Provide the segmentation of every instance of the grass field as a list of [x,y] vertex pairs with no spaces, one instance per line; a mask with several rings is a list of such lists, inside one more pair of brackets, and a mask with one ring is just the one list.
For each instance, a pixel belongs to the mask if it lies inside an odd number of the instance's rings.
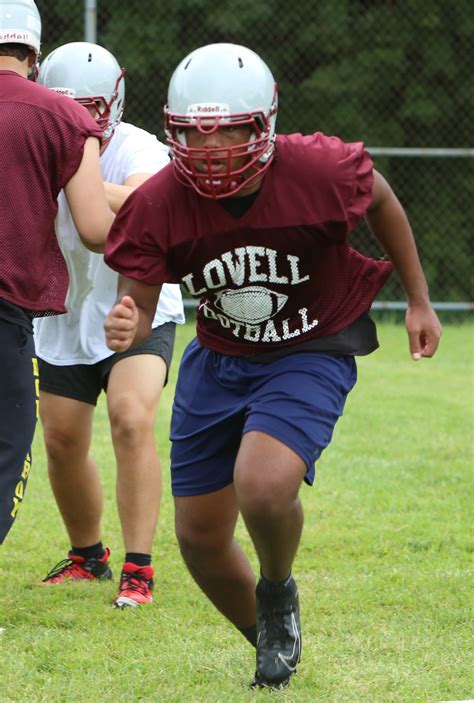
[[[164,466],[164,499],[154,551],[157,579],[156,604],[136,611],[115,611],[110,606],[117,584],[78,584],[46,588],[34,586],[68,550],[67,538],[49,490],[40,427],[35,438],[33,470],[23,508],[0,554],[0,625],[6,629],[0,637],[0,702],[177,701],[227,702],[265,700],[394,703],[434,702],[474,698],[472,617],[473,393],[473,324],[446,325],[438,357],[414,364],[408,354],[404,330],[401,325],[384,321],[379,327],[380,351],[359,361],[359,383],[348,402],[332,443],[319,462],[316,486],[301,489],[307,521],[294,571],[300,587],[303,633],[303,660],[289,690],[279,693],[249,691],[248,684],[254,669],[254,653],[248,644],[207,602],[184,569],[174,537],[172,500],[170,494],[167,430],[178,358],[194,327],[180,327],[171,381],[164,393],[156,430]],[[103,403],[97,411],[94,452],[100,463],[107,497],[103,525],[103,541],[112,549],[112,563],[117,576],[124,556],[114,499],[114,462]],[[239,524],[239,534],[255,564],[247,533]]]

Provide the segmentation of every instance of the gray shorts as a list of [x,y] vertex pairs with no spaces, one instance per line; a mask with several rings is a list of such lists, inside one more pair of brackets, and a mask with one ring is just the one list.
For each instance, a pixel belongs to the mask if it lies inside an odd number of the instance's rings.
[[119,361],[124,358],[136,355],[149,354],[162,357],[167,367],[166,384],[173,354],[176,326],[175,322],[167,322],[153,329],[151,335],[145,342],[130,349],[125,352],[115,353],[101,361],[91,365],[79,364],[64,366],[53,365],[39,358],[40,389],[46,392],[80,401],[93,405],[97,405],[97,400],[102,390],[107,391],[108,378],[112,367]]

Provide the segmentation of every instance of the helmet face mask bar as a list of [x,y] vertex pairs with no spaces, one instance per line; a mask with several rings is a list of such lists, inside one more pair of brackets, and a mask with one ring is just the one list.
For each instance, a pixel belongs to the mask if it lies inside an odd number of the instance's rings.
[[[173,160],[176,176],[180,182],[192,187],[202,196],[215,199],[232,196],[261,178],[270,165],[274,154],[277,105],[277,86],[269,69],[259,56],[249,49],[233,44],[214,44],[199,48],[183,60],[171,78],[165,114],[165,129]],[[189,147],[187,135],[191,129],[204,136],[229,127],[249,128],[249,136],[240,143],[228,146]]]
[[38,82],[47,87],[70,97],[88,109],[103,131],[102,148],[109,142],[121,120],[125,104],[125,69],[120,67],[114,56],[105,48],[89,42],[71,42],[52,51],[41,64]]

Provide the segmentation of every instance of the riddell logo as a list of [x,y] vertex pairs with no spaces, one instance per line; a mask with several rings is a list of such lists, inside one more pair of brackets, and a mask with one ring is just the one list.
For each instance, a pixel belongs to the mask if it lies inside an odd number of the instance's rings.
[[27,33],[22,32],[18,32],[12,31],[14,32],[8,32],[0,33],[0,38],[2,42],[6,42],[10,41],[13,42],[24,41],[28,41],[29,37]]
[[227,104],[217,103],[198,103],[196,104],[192,104],[188,106],[187,113],[189,117],[201,115],[226,116],[230,114],[229,106]]
[[51,89],[54,91],[71,98],[75,98],[76,92],[74,89],[72,89],[64,87],[52,87]]
[[219,105],[213,106],[214,105],[204,106],[198,105],[197,107],[197,111],[199,112],[208,113],[213,112],[211,113],[219,112]]

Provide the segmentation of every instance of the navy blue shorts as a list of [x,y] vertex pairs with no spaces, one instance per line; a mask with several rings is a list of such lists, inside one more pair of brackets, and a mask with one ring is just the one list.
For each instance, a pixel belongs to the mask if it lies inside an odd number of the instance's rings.
[[331,440],[336,421],[342,415],[347,395],[355,385],[357,374],[355,359],[351,356],[337,356],[314,353],[296,353],[267,364],[251,362],[242,357],[232,357],[213,352],[201,346],[195,338],[188,346],[182,358],[175,394],[171,426],[172,449],[171,454],[172,489],[175,496],[199,495],[216,491],[232,483],[234,466],[243,433],[254,430],[261,431],[278,439],[301,457],[307,468],[305,482],[312,485],[315,475],[314,463]]

